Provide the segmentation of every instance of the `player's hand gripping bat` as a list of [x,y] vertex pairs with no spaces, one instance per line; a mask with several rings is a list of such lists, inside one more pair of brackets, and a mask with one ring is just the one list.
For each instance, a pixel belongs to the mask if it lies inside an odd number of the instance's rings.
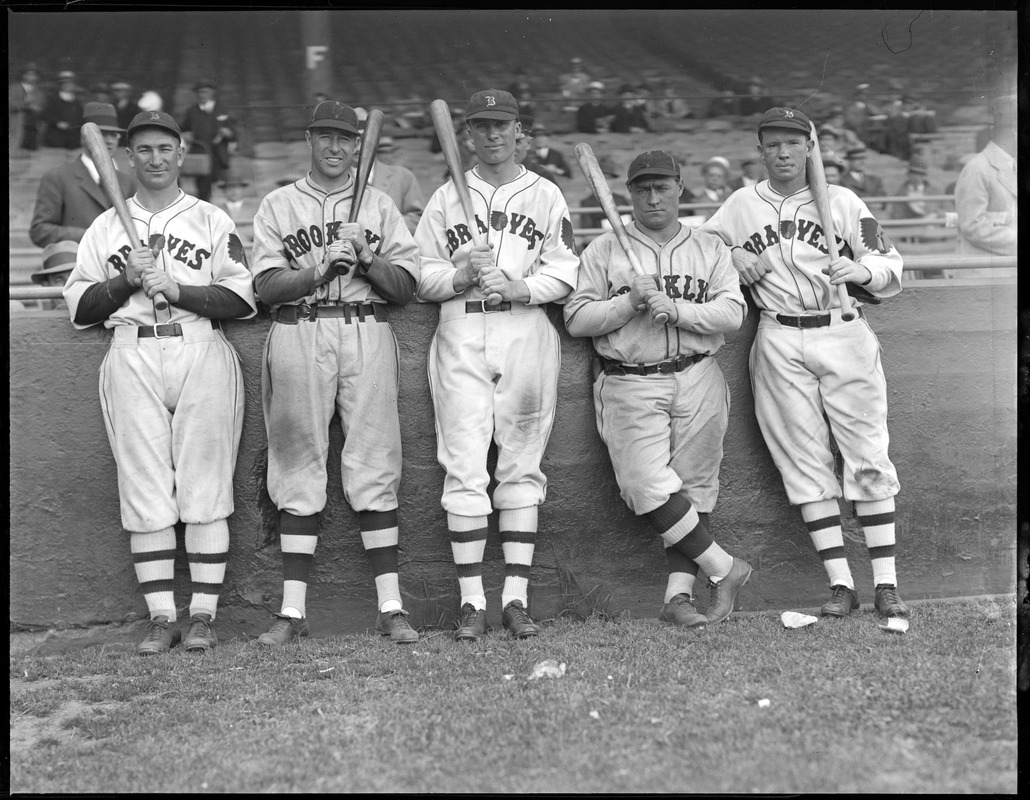
[[[484,242],[476,221],[471,198],[448,104],[443,99],[437,99],[430,104],[430,115],[439,140],[446,164],[459,199],[474,245],[479,246]],[[499,294],[493,293],[487,297],[487,303],[494,306],[503,300]]]
[[[353,199],[348,216],[348,223],[356,222],[367,186],[384,125],[384,113],[378,109],[374,109],[367,114],[357,161]],[[338,259],[330,265],[340,275],[346,275],[350,266],[342,259]]]
[[[580,142],[574,149],[575,155],[591,188],[598,199],[601,208],[636,274],[647,275],[634,251],[629,236],[626,232],[608,183],[590,146]],[[668,315],[660,313],[653,318],[660,324],[667,324]]]
[[[814,123],[809,133],[814,145],[808,157],[807,170],[808,181],[824,233],[831,262],[836,261],[839,255],[829,199],[828,188],[822,161],[822,156]],[[837,294],[843,320],[848,321],[855,318],[855,312],[845,283],[836,285]]]
[[[112,159],[99,128],[95,123],[87,122],[81,126],[80,137],[83,148],[96,167],[101,186],[110,199],[123,226],[131,244],[135,244],[139,238],[120,187]],[[157,310],[167,310],[168,302],[162,293],[157,292],[152,299]]]

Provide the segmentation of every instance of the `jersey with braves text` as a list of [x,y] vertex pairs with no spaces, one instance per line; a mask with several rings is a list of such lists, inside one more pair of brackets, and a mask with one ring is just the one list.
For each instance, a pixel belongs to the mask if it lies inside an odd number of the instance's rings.
[[[74,326],[80,330],[91,326],[74,323],[79,300],[91,285],[112,279],[125,270],[129,252],[144,241],[156,252],[155,265],[168,273],[175,282],[189,286],[223,285],[245,300],[251,308],[248,318],[257,314],[252,282],[243,246],[233,222],[226,213],[214,205],[181,192],[170,206],[151,213],[134,197],[126,201],[139,239],[131,243],[114,208],[107,210],[94,221],[79,244],[75,266],[65,286],[64,294]],[[165,311],[156,311],[152,300],[140,288],[103,323],[109,328],[121,325],[145,326],[169,323],[188,323],[204,317],[171,304]]]
[[[479,177],[476,167],[466,173],[478,230],[492,244],[495,263],[511,281],[524,280],[531,296],[530,305],[562,300],[575,284],[579,262],[567,203],[557,186],[520,166],[518,176],[498,188]],[[454,270],[467,264],[474,243],[453,183],[449,180],[432,195],[416,230],[416,240],[422,255],[422,273],[418,294],[423,301],[444,302],[457,296],[453,287]],[[485,295],[473,285],[460,295],[461,299],[482,299]]]
[[[829,263],[829,251],[812,192],[806,187],[786,197],[775,192],[766,180],[756,185],[735,191],[700,229],[717,235],[731,246],[740,246],[760,258],[772,270],[750,287],[757,307],[783,314],[813,314],[839,307],[836,289],[822,271]],[[901,291],[902,258],[864,202],[853,192],[845,187],[829,185],[829,200],[839,254],[860,263],[871,271],[872,279],[864,288],[875,297],[889,297]]]
[[[292,184],[272,191],[262,201],[254,221],[254,253],[253,275],[275,268],[298,270],[319,266],[329,245],[337,240],[340,227],[348,220],[355,184],[352,179],[343,187],[329,193],[317,186],[307,176]],[[417,281],[419,274],[419,256],[415,243],[395,204],[383,191],[367,185],[357,220],[362,228],[370,250],[384,260],[405,270]],[[294,301],[312,303],[330,301],[359,302],[386,302],[373,285],[352,269],[347,275],[339,276],[316,288],[312,294]]]
[[604,234],[591,242],[582,255],[579,285],[569,298],[564,310],[568,331],[575,336],[592,336],[596,351],[604,357],[626,363],[653,363],[679,355],[714,354],[724,343],[724,332],[736,330],[743,320],[746,307],[728,247],[716,236],[680,225],[680,231],[662,246],[641,232],[632,223],[624,227],[644,272],[657,275],[661,290],[674,300],[679,316],[677,325],[657,326],[647,311],[638,312],[629,304],[630,285],[635,275],[632,265],[613,232]]

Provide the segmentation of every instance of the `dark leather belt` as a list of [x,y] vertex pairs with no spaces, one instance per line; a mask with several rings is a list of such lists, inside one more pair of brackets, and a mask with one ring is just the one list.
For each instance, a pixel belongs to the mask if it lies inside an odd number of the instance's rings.
[[602,358],[605,374],[612,375],[632,375],[669,374],[681,371],[697,363],[708,354],[696,354],[694,355],[681,355],[672,359],[668,359],[652,365],[630,365]]
[[503,301],[495,305],[491,305],[485,300],[469,301],[466,302],[466,313],[488,313],[502,311],[507,311],[511,309],[512,305],[510,301]]
[[[777,314],[775,317],[778,323],[784,326],[798,328],[816,328],[828,326],[832,323],[832,314],[827,314],[804,316],[790,316]],[[862,309],[855,308],[856,318],[862,317]]]
[[364,322],[368,317],[376,319],[376,303],[347,303],[311,304],[305,303],[281,306],[275,313],[275,321],[286,324],[297,324],[301,321],[314,321],[320,318],[344,318],[348,325],[355,319],[359,322]]
[[[182,336],[182,328],[180,324],[176,323],[170,323],[151,326],[139,326],[137,329],[137,338],[165,338]],[[215,330],[219,330],[221,326],[219,320],[209,320],[211,327]]]

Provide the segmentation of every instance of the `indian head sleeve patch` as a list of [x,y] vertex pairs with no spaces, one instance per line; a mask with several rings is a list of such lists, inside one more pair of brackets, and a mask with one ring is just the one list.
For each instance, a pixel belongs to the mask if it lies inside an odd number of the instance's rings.
[[236,233],[234,232],[229,234],[227,247],[229,257],[235,262],[249,268],[247,262],[244,248],[242,242]]
[[563,217],[561,224],[561,241],[573,254],[577,254],[576,244],[572,224],[568,217]]
[[860,220],[860,231],[863,244],[871,251],[876,251],[882,254],[886,254],[892,250],[894,246],[890,241],[880,223],[875,219],[871,217],[862,217]]

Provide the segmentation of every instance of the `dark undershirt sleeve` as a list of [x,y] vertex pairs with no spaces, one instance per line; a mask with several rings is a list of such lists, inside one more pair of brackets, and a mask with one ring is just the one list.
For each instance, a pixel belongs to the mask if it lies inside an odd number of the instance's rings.
[[200,315],[210,319],[234,319],[248,316],[253,311],[246,301],[230,289],[224,286],[215,285],[201,286],[180,285],[180,296],[176,306]]
[[394,265],[379,257],[374,255],[372,262],[367,269],[360,272],[377,290],[387,301],[399,306],[404,306],[413,298],[416,287],[416,281],[410,273],[401,267]]
[[259,298],[268,305],[274,305],[291,302],[306,297],[314,292],[313,269],[297,270],[281,268],[263,270],[254,277],[255,290]]
[[140,289],[129,284],[123,272],[106,282],[93,284],[85,291],[80,299],[76,309],[75,323],[81,325],[92,325],[102,322],[107,319],[131,297],[134,293]]

